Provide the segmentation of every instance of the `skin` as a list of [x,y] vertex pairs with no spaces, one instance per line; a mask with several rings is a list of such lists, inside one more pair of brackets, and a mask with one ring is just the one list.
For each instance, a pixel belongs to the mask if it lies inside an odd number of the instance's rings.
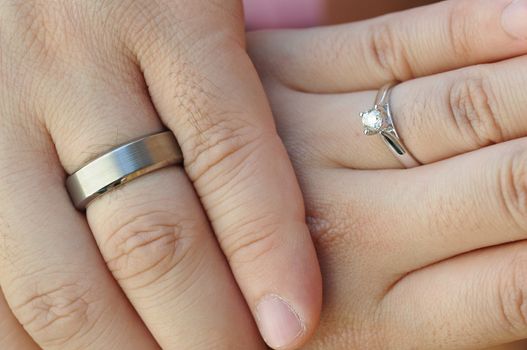
[[[318,322],[321,305],[321,278],[315,252],[307,227],[301,193],[284,147],[278,136],[262,86],[245,49],[245,37],[241,1],[229,0],[127,0],[123,1],[5,0],[0,7],[0,126],[0,284],[5,300],[1,309],[0,333],[14,336],[2,340],[2,348],[18,348],[19,342],[34,343],[42,349],[266,349],[257,329],[257,325],[271,346],[286,349],[299,347],[311,336]],[[75,211],[64,188],[65,177],[95,157],[120,144],[167,128],[174,131],[185,157],[185,166],[168,168],[142,178],[93,202],[85,214]],[[281,301],[293,314],[300,332],[274,340],[266,327],[278,317],[260,305],[262,300]]]
[[[525,298],[526,293],[527,217],[525,210],[527,132],[525,95],[527,40],[511,35],[502,25],[501,14],[510,0],[453,0],[399,14],[389,15],[369,21],[320,29],[260,32],[250,35],[249,49],[268,93],[279,130],[295,167],[305,198],[309,225],[315,241],[324,277],[324,307],[320,328],[305,349],[441,349],[524,348],[524,343],[511,344],[527,337]],[[424,165],[404,171],[379,138],[363,136],[358,112],[371,108],[378,88],[395,79],[403,82],[393,90],[392,108],[400,135],[414,155]]]
[[[11,337],[2,337],[2,348],[17,348],[21,344],[30,348],[62,349],[117,348],[135,349],[174,348],[196,348],[257,349],[263,346],[255,332],[244,304],[237,293],[237,287],[229,273],[226,263],[218,252],[215,242],[206,239],[212,234],[205,220],[210,218],[209,210],[204,213],[198,209],[201,204],[195,196],[192,186],[183,186],[190,182],[183,172],[177,169],[169,169],[136,181],[120,191],[109,195],[107,202],[99,201],[93,205],[88,213],[88,224],[82,215],[75,212],[68,206],[62,186],[65,169],[74,168],[76,158],[90,157],[85,154],[73,156],[60,152],[60,145],[69,143],[60,138],[61,130],[67,135],[71,133],[69,142],[77,143],[83,152],[98,154],[103,145],[111,144],[137,132],[134,120],[116,121],[117,126],[109,131],[96,129],[99,124],[108,127],[107,118],[92,124],[94,131],[87,127],[80,133],[76,129],[85,122],[90,127],[94,113],[88,113],[94,108],[99,112],[119,115],[134,116],[140,110],[145,112],[152,109],[147,96],[143,95],[144,87],[134,89],[135,84],[125,85],[125,91],[119,90],[123,85],[121,79],[107,87],[99,81],[105,74],[93,77],[81,67],[59,74],[60,78],[51,79],[52,83],[45,79],[54,74],[55,65],[50,65],[46,70],[34,68],[30,53],[26,59],[26,55],[9,57],[13,67],[30,68],[31,76],[21,80],[26,70],[16,71],[5,77],[8,82],[16,81],[29,92],[35,90],[43,95],[55,91],[57,100],[72,95],[76,98],[63,106],[68,112],[61,118],[56,105],[43,107],[37,104],[31,107],[40,112],[42,108],[54,116],[55,120],[37,119],[41,122],[47,122],[45,129],[24,127],[26,122],[35,121],[21,112],[15,114],[24,116],[23,121],[6,118],[2,136],[3,147],[2,160],[2,196],[8,200],[2,207],[3,251],[0,280],[9,305],[0,302],[0,313],[4,322],[0,324],[0,334],[7,334]],[[382,198],[370,199],[371,194],[352,186],[357,179],[359,184],[366,184],[372,180],[381,180],[388,176],[383,172],[368,172],[372,179],[355,177],[357,171],[353,172],[353,180],[340,171],[333,175],[333,170],[349,170],[351,166],[339,164],[333,159],[342,155],[341,150],[350,147],[348,135],[344,138],[336,132],[335,145],[340,147],[338,151],[326,149],[322,158],[305,158],[301,148],[295,148],[295,143],[307,139],[293,133],[305,120],[298,122],[290,129],[286,128],[290,113],[281,113],[277,110],[281,131],[293,156],[305,192],[308,196],[309,222],[316,238],[326,275],[327,295],[327,306],[322,327],[311,344],[307,348],[324,348],[339,347],[349,349],[354,347],[363,348],[365,343],[361,341],[371,323],[371,313],[362,318],[361,309],[353,307],[361,306],[366,309],[379,299],[379,287],[394,279],[393,275],[379,274],[379,284],[357,284],[357,281],[369,281],[374,274],[368,264],[367,256],[379,257],[379,250],[388,248],[365,239],[371,236],[380,241],[383,237],[376,237],[353,227],[346,227],[352,220],[363,217],[373,223],[379,220],[360,211],[360,206],[353,207],[348,203],[383,203]],[[403,348],[408,345],[408,341],[431,345],[423,348],[432,349],[444,342],[460,344],[473,344],[474,338],[466,339],[453,335],[454,339],[443,339],[439,333],[436,339],[427,337],[435,328],[430,327],[413,339],[401,332],[376,332],[375,336],[363,338],[380,348],[397,346]],[[365,144],[369,151],[377,146],[379,159],[363,159],[364,165],[356,165],[355,169],[365,169],[396,166],[396,162],[388,154],[380,155],[387,150],[375,144]],[[446,68],[459,67],[496,59],[487,52],[480,51],[469,57],[455,57],[459,62]],[[501,47],[500,55],[513,57],[522,53],[524,46],[500,38],[492,43]],[[510,330],[511,324],[505,322],[503,333],[493,334],[498,338],[491,341],[497,343],[518,338],[523,329],[520,319],[518,329]],[[308,108],[294,98],[291,103],[279,103],[273,89],[268,85],[275,109],[289,106],[306,108],[306,116],[317,109]],[[274,58],[271,54],[265,54],[268,44],[263,43],[260,53],[254,53],[255,57],[261,59],[262,75],[275,70],[265,57]],[[408,178],[389,172],[390,181],[400,178],[403,187],[405,181],[415,184],[417,180],[427,177],[416,171]],[[15,7],[16,13],[28,16],[30,24],[38,23],[33,15],[43,15],[33,6],[28,6],[31,11]],[[48,50],[40,51],[42,42],[49,44],[49,36],[44,40],[39,36],[30,35],[31,49],[41,54]],[[495,152],[495,167],[508,169],[502,157],[510,153],[511,149],[500,149]],[[68,81],[68,74],[73,74],[81,70],[84,83],[88,86],[104,87],[101,91],[80,86],[78,76],[73,79],[76,84]],[[27,189],[37,188],[43,186],[49,190],[45,198],[33,196]],[[477,168],[481,159],[486,162],[490,160],[491,150],[479,157],[471,155],[470,159]],[[394,305],[411,305],[409,294],[405,292]],[[6,106],[11,107],[25,104],[13,96],[8,96]],[[389,261],[381,267],[394,267],[399,276],[403,271],[398,262]],[[325,131],[321,126],[307,123],[306,130],[313,132]],[[92,52],[70,45],[66,51],[78,51],[89,57]],[[348,269],[355,261],[367,268],[361,271]],[[393,283],[393,292],[405,284],[403,277]],[[95,258],[99,252],[93,243],[92,232],[105,260]],[[305,271],[285,270],[294,272],[286,278],[314,270],[309,265]],[[422,212],[422,217],[432,219],[438,211]],[[44,34],[65,32],[47,26]],[[301,49],[298,61],[308,65],[303,59],[309,56]],[[62,126],[53,135],[49,126],[54,123]],[[102,140],[101,144],[94,145],[86,144],[89,139]],[[11,115],[21,111],[7,108],[3,114]],[[438,65],[432,64],[427,73],[439,71]],[[447,173],[439,167],[428,171],[432,173]],[[372,97],[369,92],[363,103],[370,105]],[[280,75],[268,73],[267,83]],[[436,184],[440,175],[430,176],[432,184]],[[450,171],[455,164],[450,162],[442,166]],[[330,75],[321,80],[336,82],[334,76]],[[127,96],[126,103],[119,101],[120,93]],[[361,249],[355,248],[356,244],[343,244],[338,241],[364,243],[356,245]],[[119,288],[127,295],[137,312],[130,305]],[[432,304],[435,299],[423,293],[420,298],[430,299]],[[13,143],[19,151],[16,155],[11,154]],[[151,124],[153,131],[159,124],[156,118]],[[478,183],[477,189],[492,185],[487,183]],[[373,299],[364,297],[371,287]],[[313,286],[303,284],[304,289],[313,292]],[[55,217],[70,218],[64,222],[52,219]],[[509,247],[502,247],[509,254],[516,252]],[[369,274],[368,278],[360,278],[357,272]],[[511,301],[512,316],[517,316],[514,312],[515,301]],[[519,293],[523,291],[511,285],[511,291]],[[159,76],[163,76],[163,64],[154,66],[162,71]],[[476,267],[481,268],[487,261],[486,257]],[[41,261],[51,262],[50,266],[42,266]],[[418,313],[420,310],[406,310],[409,314]],[[102,139],[105,133],[111,134],[106,141]],[[141,13],[133,19],[143,18],[145,11]],[[98,10],[104,14],[107,9],[102,6]],[[317,99],[316,103],[326,107],[332,104],[320,103]],[[339,180],[345,185],[337,188],[336,184]],[[447,230],[440,227],[436,229],[446,234]],[[76,114],[87,117],[75,120]],[[475,329],[480,331],[478,322],[474,322]],[[364,144],[362,140],[356,145],[357,149]],[[307,76],[298,74],[301,82]],[[315,134],[309,141],[321,138]],[[118,288],[114,283],[114,277],[120,283]],[[335,47],[330,47],[327,52],[335,52]],[[47,101],[51,96],[38,96]],[[63,160],[71,157],[71,165]],[[425,249],[431,246],[420,241]],[[32,138],[25,137],[30,129]],[[43,171],[50,176],[40,177]],[[29,335],[35,339],[38,345],[32,342]],[[22,41],[13,39],[12,45]],[[313,88],[306,84],[306,92]],[[473,179],[478,179],[477,174],[471,174]],[[153,232],[148,227],[159,227]],[[405,243],[416,243],[407,238]],[[25,326],[26,334],[18,322]],[[39,21],[45,16],[35,16]],[[332,126],[325,121],[322,126]],[[497,305],[507,305],[499,300]],[[403,319],[400,325],[402,329],[405,325]],[[355,326],[364,321],[363,327]],[[387,239],[386,243],[398,243]],[[476,333],[482,337],[491,335]],[[149,128],[144,124],[141,131]],[[408,248],[400,243],[397,247]],[[448,318],[461,323],[465,321]],[[359,141],[359,130],[355,133]],[[9,161],[16,157],[18,162]],[[148,26],[141,28],[148,32]],[[170,33],[160,32],[168,37]],[[63,65],[65,57],[59,60]],[[19,217],[21,212],[25,214],[23,218]],[[313,208],[318,209],[320,213],[314,212]],[[505,277],[504,282],[512,282]],[[489,280],[489,288],[494,286]],[[27,80],[34,83],[28,86]],[[130,94],[137,98],[129,99]],[[472,276],[469,272],[463,277]],[[216,287],[211,291],[210,284]],[[421,299],[411,298],[412,302]],[[288,70],[296,68],[289,65]],[[293,185],[286,183],[288,189]],[[156,19],[164,18],[160,14]],[[81,27],[83,23],[74,23]],[[430,203],[436,203],[431,197]],[[277,48],[277,53],[284,53]],[[340,128],[340,123],[333,126]],[[182,216],[185,220],[177,221]],[[494,329],[502,330],[497,325]],[[279,116],[288,114],[287,118]],[[174,228],[178,229],[176,237]],[[318,171],[321,177],[315,176]],[[208,339],[202,338],[205,333]],[[358,150],[359,154],[367,154]],[[506,265],[504,272],[510,267]],[[436,322],[441,318],[433,318]],[[107,268],[112,273],[110,277]],[[349,90],[361,89],[356,87]],[[283,176],[279,181],[284,182]],[[29,48],[24,46],[20,50]],[[464,164],[464,160],[457,162]],[[477,311],[486,311],[481,308]]]

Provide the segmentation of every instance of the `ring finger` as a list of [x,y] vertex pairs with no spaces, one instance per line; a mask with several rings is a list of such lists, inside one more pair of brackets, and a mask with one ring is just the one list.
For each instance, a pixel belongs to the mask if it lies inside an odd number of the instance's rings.
[[[7,121],[0,130],[0,224],[0,281],[4,295],[14,315],[38,345],[44,349],[94,349],[123,347],[129,349],[158,349],[158,346],[108,271],[93,240],[84,217],[75,211],[70,202],[64,187],[64,175],[55,155],[47,131],[38,127],[28,130]],[[22,110],[5,109],[4,113],[22,115],[32,121]]]
[[[258,349],[263,344],[248,309],[219,248],[195,193],[182,168],[169,167],[141,177],[93,201],[87,209],[88,221],[106,263],[128,298],[163,349],[190,348],[243,348]],[[149,98],[141,73],[131,65],[129,70],[115,72],[119,82],[115,83],[102,79],[95,64],[76,68],[82,72],[83,84],[79,84],[79,77],[62,82],[66,89],[64,101],[71,101],[70,96],[76,96],[74,109],[69,109],[60,104],[54,106],[57,113],[48,124],[62,164],[68,173],[73,173],[95,157],[136,138],[162,131],[163,127]],[[85,87],[98,86],[97,91]]]
[[[397,131],[410,152],[423,164],[431,163],[475,150],[489,145],[506,141],[527,135],[527,120],[523,117],[527,111],[525,85],[527,81],[527,56],[492,64],[476,66],[401,83],[392,90],[391,106]],[[304,140],[325,138],[324,143],[306,145],[310,153],[340,166],[361,169],[393,168],[401,166],[379,137],[367,137],[363,135],[359,113],[372,107],[376,92],[319,95],[296,92],[283,88],[272,95],[277,116],[283,115],[288,117],[278,118],[278,125],[285,129],[290,122],[301,126],[295,133],[311,134]],[[350,151],[342,153],[343,144]],[[288,99],[288,103],[280,103],[281,99]],[[292,134],[288,127],[288,134]]]

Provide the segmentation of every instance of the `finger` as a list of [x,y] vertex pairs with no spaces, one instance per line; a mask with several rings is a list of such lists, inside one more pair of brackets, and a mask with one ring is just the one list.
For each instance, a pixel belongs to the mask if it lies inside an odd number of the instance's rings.
[[47,132],[38,127],[26,129],[25,125],[37,124],[37,120],[27,117],[22,117],[24,121],[17,125],[4,122],[0,134],[0,230],[1,234],[0,281],[6,298],[15,316],[42,349],[109,349],[116,348],[139,349],[158,349],[157,345],[107,270],[94,242],[84,217],[74,210],[64,187],[64,174],[57,160]]
[[285,84],[299,91],[330,93],[335,92],[345,92],[378,88],[390,81],[404,81],[417,77],[446,71],[465,66],[513,57],[527,52],[527,27],[524,20],[527,10],[527,2],[523,0],[450,0],[366,21],[318,29],[299,31],[279,31],[263,35],[253,34],[249,42],[252,55],[263,71],[269,70]]
[[[87,209],[88,222],[109,268],[130,301],[163,349],[262,349],[263,344],[248,309],[211,231],[198,199],[182,168],[170,167],[136,179],[126,185],[95,200]],[[82,84],[76,79],[63,82],[64,88],[75,97],[75,108],[68,108],[70,99],[65,97],[64,105],[55,105],[56,116],[48,124],[61,161],[68,173],[73,173],[92,159],[123,143],[164,130],[145,90],[144,81],[135,66],[127,64],[113,72],[114,80],[108,81],[100,71],[97,64],[87,63],[74,69],[82,73]]]
[[[423,165],[468,152],[493,144],[527,136],[527,121],[524,117],[527,112],[527,107],[524,102],[527,98],[524,87],[527,82],[526,56],[493,64],[471,67],[456,71],[409,81],[394,87],[391,98],[391,106],[397,130],[407,148]],[[362,133],[362,126],[359,116],[360,111],[370,108],[377,92],[328,95],[305,94],[283,89],[279,90],[273,85],[271,96],[280,129],[287,130],[284,134],[298,133],[307,134],[305,146],[321,159],[347,167],[367,169],[402,167],[379,137],[365,137]],[[323,143],[312,143],[310,138],[319,139],[325,138]],[[350,152],[341,152],[344,146]],[[293,129],[290,124],[297,124]]]
[[527,56],[517,58],[489,65],[472,67],[434,77],[425,78],[406,83],[393,92],[392,103],[402,137],[417,158],[426,163],[430,163],[484,147],[492,144],[499,143],[527,135],[527,122],[524,117],[527,111],[525,104],[527,97],[524,87],[527,82]]
[[18,321],[14,316],[5,300],[2,292],[0,290],[0,349],[38,350],[39,348],[31,338],[25,331]]
[[[374,212],[383,217],[379,222],[361,228],[360,233],[365,245],[379,253],[372,262],[376,266],[390,266],[382,271],[390,275],[400,275],[469,251],[527,239],[527,218],[525,204],[527,181],[525,177],[527,167],[526,138],[493,146],[441,162],[410,170],[363,171],[333,170],[317,179],[320,190],[335,194],[331,200],[335,202],[334,207],[356,208],[353,215],[359,218],[369,218]],[[384,186],[388,177],[389,192]],[[365,253],[372,251],[364,248]]]
[[138,179],[121,190],[93,203],[89,210],[90,222],[110,269],[143,319],[151,329],[163,349],[237,349],[265,349],[264,345],[218,245],[215,240],[191,184],[182,169],[165,169],[142,179]]
[[[525,277],[527,244],[524,242],[472,252],[413,273],[398,282],[384,298],[381,305],[383,322],[391,326],[387,328],[393,334],[391,346],[397,348],[441,349],[446,348],[467,349],[495,346],[523,339],[527,336],[525,300],[527,281]],[[429,325],[441,325],[439,329]]]
[[220,7],[210,7],[210,1],[192,1],[183,2],[196,11],[192,23],[200,29],[190,33],[185,42],[181,41],[179,20],[183,20],[182,13],[170,2],[166,2],[166,16],[173,21],[157,28],[158,36],[164,38],[143,49],[144,45],[133,39],[140,63],[156,108],[165,124],[176,134],[185,158],[185,168],[194,185],[239,285],[259,324],[260,330],[270,346],[284,349],[301,345],[314,330],[319,316],[321,300],[321,280],[315,252],[305,221],[301,194],[285,150],[277,135],[264,93],[258,81],[257,75],[243,47],[243,26],[241,5],[234,1],[223,1]]
[[[318,166],[373,170],[378,169],[401,168],[402,164],[395,158],[381,138],[376,136],[366,137],[363,132],[363,128],[359,114],[362,106],[369,106],[375,98],[376,92],[364,92],[345,94],[330,94],[320,95],[298,92],[271,82],[267,88],[278,130],[287,148],[295,157],[294,161],[304,164],[313,164]],[[395,115],[397,129],[399,132],[399,116]]]

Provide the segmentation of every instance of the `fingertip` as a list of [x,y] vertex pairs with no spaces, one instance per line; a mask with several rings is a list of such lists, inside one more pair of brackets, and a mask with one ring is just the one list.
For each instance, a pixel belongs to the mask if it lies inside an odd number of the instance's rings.
[[315,310],[305,310],[302,312],[298,312],[293,304],[281,296],[276,294],[270,294],[263,297],[258,303],[256,310],[256,319],[259,330],[266,344],[273,349],[286,350],[298,349],[309,340],[315,329],[318,324],[319,314],[319,306],[314,305],[308,306]]
[[[267,345],[273,349],[288,350],[298,349],[310,340],[318,325],[321,311],[322,299],[322,279],[317,259],[312,244],[304,245],[300,239],[296,245],[287,247],[288,253],[274,251],[281,254],[270,258],[270,263],[262,265],[268,268],[271,275],[266,277],[267,283],[262,283],[263,296],[256,300],[254,311],[255,318],[260,332]],[[273,263],[281,261],[280,265],[273,265]],[[273,289],[268,286],[275,286]]]
[[279,296],[274,294],[270,294],[261,299],[256,308],[257,323],[263,338],[270,347],[274,349],[282,349],[287,348],[298,341],[304,334],[306,328],[305,323],[289,302]]

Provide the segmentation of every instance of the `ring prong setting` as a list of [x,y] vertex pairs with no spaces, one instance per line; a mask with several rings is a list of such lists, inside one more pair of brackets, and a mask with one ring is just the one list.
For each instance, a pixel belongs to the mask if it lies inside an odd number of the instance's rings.
[[364,134],[368,136],[373,135],[379,135],[381,139],[393,154],[402,164],[406,168],[412,168],[421,165],[406,149],[395,128],[392,111],[390,107],[390,99],[392,88],[396,86],[398,82],[392,82],[383,86],[378,92],[376,96],[373,108],[365,112],[360,113],[361,120],[363,127]]
[[384,120],[382,112],[379,109],[375,108],[365,112],[359,113],[362,121],[364,134],[368,136],[375,135],[381,132],[384,124]]

